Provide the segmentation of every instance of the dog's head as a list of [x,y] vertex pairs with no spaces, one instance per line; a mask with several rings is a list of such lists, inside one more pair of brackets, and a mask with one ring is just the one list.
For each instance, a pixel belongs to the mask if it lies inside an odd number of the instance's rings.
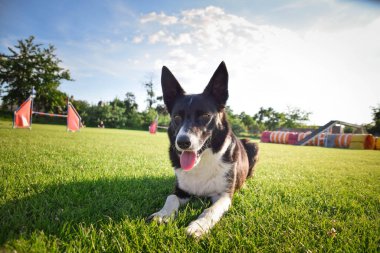
[[174,76],[166,66],[162,68],[161,82],[162,86],[164,102],[171,117],[170,125],[168,130],[172,151],[176,154],[171,154],[172,160],[177,159],[184,170],[190,170],[198,163],[203,151],[210,147],[215,132],[222,131],[226,126],[226,122],[224,110],[228,96],[228,74],[226,66],[223,61],[214,73],[204,91],[200,94],[187,95]]

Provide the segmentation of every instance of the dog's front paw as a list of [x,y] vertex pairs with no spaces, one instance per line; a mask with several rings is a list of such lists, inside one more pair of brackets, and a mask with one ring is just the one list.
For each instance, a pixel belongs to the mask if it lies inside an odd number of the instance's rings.
[[200,218],[190,223],[186,230],[187,235],[191,236],[195,238],[199,238],[205,234],[210,230],[210,225],[206,218]]
[[159,224],[168,223],[172,216],[168,215],[165,213],[161,211],[154,213],[147,218],[146,220],[150,222],[152,221],[156,221]]

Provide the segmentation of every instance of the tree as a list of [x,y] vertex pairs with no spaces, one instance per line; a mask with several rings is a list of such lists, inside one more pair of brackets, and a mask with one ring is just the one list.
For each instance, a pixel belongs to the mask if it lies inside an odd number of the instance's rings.
[[0,89],[3,89],[2,93],[5,94],[2,99],[4,104],[9,106],[20,105],[30,94],[33,86],[37,94],[34,103],[38,108],[41,107],[48,111],[60,111],[65,105],[66,94],[58,90],[61,80],[65,80],[72,81],[69,71],[59,66],[62,61],[58,59],[55,53],[55,48],[52,44],[44,48],[42,44],[35,44],[33,35],[24,40],[19,40],[17,45],[13,48],[9,47],[10,54],[0,53]]
[[124,102],[127,114],[130,112],[135,111],[137,111],[138,107],[138,104],[136,103],[136,99],[135,95],[131,92],[127,92],[125,95],[125,97]]
[[253,117],[249,115],[244,112],[242,112],[239,116],[239,117],[241,121],[245,126],[247,128],[249,132],[261,131],[259,124],[255,121]]
[[144,129],[148,129],[149,126],[157,116],[157,113],[155,109],[151,108],[150,108],[142,112],[142,120],[143,118],[142,126],[139,127],[142,127]]
[[232,109],[228,106],[226,106],[225,110],[227,117],[228,120],[234,133],[239,135],[240,134],[243,132],[246,132],[247,130],[246,126],[245,126],[239,117],[239,116],[234,114]]
[[73,98],[75,97],[71,96],[70,99],[71,102],[80,115],[84,114],[90,106],[90,104],[85,100],[77,100]]
[[276,113],[272,107],[270,107],[266,109],[262,107],[260,107],[259,111],[254,115],[254,119],[258,122],[263,124],[267,121],[272,117],[272,115]]
[[275,111],[272,107],[266,108],[261,107],[257,113],[255,114],[253,118],[258,126],[260,130],[274,130],[281,127],[292,128],[301,127],[303,122],[309,120],[309,116],[311,113],[302,110],[298,108],[294,108],[288,107],[288,111],[286,113],[280,112]]
[[380,136],[380,104],[378,104],[377,107],[372,107],[371,110],[372,108],[373,123],[369,125],[367,125],[367,129],[369,133],[374,134],[372,135]]
[[262,107],[259,110],[259,112],[255,114],[253,118],[255,119],[260,127],[261,130],[274,130],[279,127],[282,126],[285,120],[285,115],[286,114],[277,112],[271,107],[270,107],[266,109]]
[[117,98],[115,99],[109,102],[104,102],[100,101],[97,105],[93,105],[87,108],[85,113],[82,116],[82,118],[85,122],[87,126],[97,127],[102,120],[106,128],[125,128],[127,125],[127,118],[125,114],[124,102]]
[[124,103],[126,118],[126,127],[131,128],[137,129],[141,128],[142,124],[142,115],[137,111],[138,109],[138,104],[136,103],[136,99],[135,95],[131,92],[127,92],[125,95]]
[[311,112],[307,112],[300,109],[301,108],[296,108],[288,107],[288,109],[286,113],[285,114],[285,122],[283,126],[284,127],[288,128],[292,128],[301,127],[303,123],[304,122],[309,120],[309,116],[311,115]]
[[152,108],[153,104],[155,104],[157,102],[155,97],[155,93],[153,89],[154,83],[153,85],[152,76],[151,74],[148,79],[150,79],[142,84],[145,88],[147,93],[147,97],[146,101],[148,104],[148,109]]
[[113,101],[109,101],[111,102],[109,103],[113,109],[117,107],[120,107],[124,109],[124,101],[122,101],[118,98],[116,96]]
[[161,104],[158,104],[156,107],[157,114],[166,116],[167,114],[168,116],[168,112],[165,105]]

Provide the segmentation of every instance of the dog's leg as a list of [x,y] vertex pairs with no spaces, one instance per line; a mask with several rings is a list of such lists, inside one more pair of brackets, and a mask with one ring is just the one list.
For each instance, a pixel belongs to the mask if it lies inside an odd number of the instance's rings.
[[220,219],[223,215],[229,208],[231,204],[231,196],[227,193],[221,194],[223,195],[213,197],[212,200],[214,202],[212,206],[204,210],[202,214],[197,219],[190,223],[186,230],[187,234],[194,237],[199,237],[208,232]]
[[169,219],[174,217],[180,206],[181,205],[186,204],[189,200],[189,198],[180,198],[173,194],[168,196],[164,205],[163,208],[159,211],[149,216],[147,220],[154,220],[158,222],[159,223],[166,223],[170,220]]

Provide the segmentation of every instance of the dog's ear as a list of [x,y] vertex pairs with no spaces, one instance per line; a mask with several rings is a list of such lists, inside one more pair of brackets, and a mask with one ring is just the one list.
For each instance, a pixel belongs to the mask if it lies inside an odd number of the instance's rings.
[[228,92],[228,74],[226,66],[224,62],[225,61],[222,61],[213,75],[203,93],[204,94],[210,96],[214,98],[218,105],[218,110],[220,110],[224,108],[226,104],[229,95]]
[[186,93],[185,92],[169,69],[165,66],[164,65],[162,69],[161,82],[164,102],[166,106],[169,113],[171,113],[175,101],[178,97],[182,96]]

